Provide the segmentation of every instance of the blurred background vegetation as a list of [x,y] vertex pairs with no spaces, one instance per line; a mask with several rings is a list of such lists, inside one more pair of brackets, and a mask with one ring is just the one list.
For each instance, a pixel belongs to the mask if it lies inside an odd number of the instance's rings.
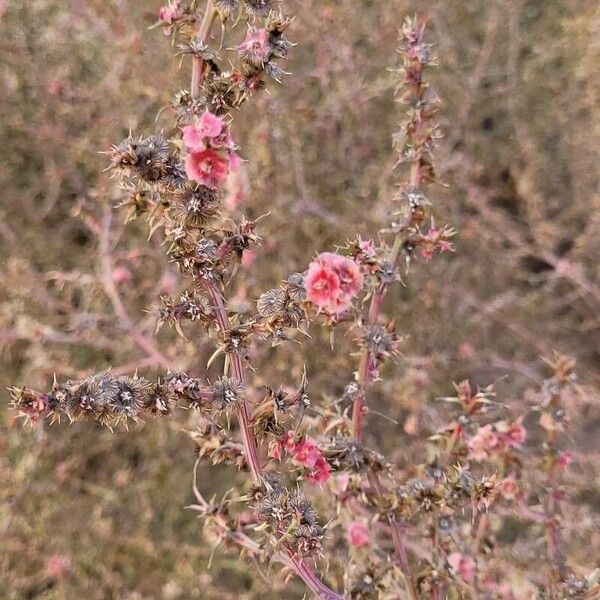
[[[414,428],[427,430],[427,402],[451,390],[451,382],[467,377],[481,386],[495,381],[504,399],[516,401],[543,377],[542,357],[558,351],[575,356],[582,381],[596,390],[600,379],[600,196],[598,174],[600,145],[600,6],[592,0],[470,0],[458,3],[445,0],[287,0],[286,9],[297,16],[290,35],[296,43],[283,87],[276,84],[243,108],[233,127],[246,162],[242,210],[251,217],[271,212],[263,223],[255,267],[244,275],[232,303],[249,312],[254,298],[292,271],[303,270],[313,255],[356,235],[372,236],[386,218],[396,181],[390,137],[400,119],[394,100],[397,30],[404,16],[417,12],[427,19],[439,62],[431,77],[443,104],[438,170],[445,185],[432,190],[437,222],[457,227],[456,253],[425,264],[412,264],[404,286],[386,299],[405,341],[401,358],[378,390],[377,408],[400,423],[372,419],[381,443],[393,452]],[[0,388],[23,384],[46,390],[54,377],[79,377],[111,366],[118,372],[164,373],[166,364],[202,375],[209,353],[197,331],[186,329],[187,341],[163,330],[155,341],[164,358],[161,365],[131,337],[132,330],[151,340],[155,321],[148,313],[160,293],[177,291],[177,279],[156,234],[148,243],[146,223],[123,224],[123,213],[105,216],[120,197],[101,153],[132,131],[140,133],[173,126],[167,107],[173,93],[188,86],[189,64],[179,65],[168,38],[153,28],[159,2],[122,0],[4,0],[0,7]],[[87,424],[22,429],[8,410],[8,393],[0,407],[0,596],[8,598],[87,599],[273,598],[282,596],[234,560],[218,555],[206,571],[212,549],[193,513],[183,508],[191,502],[192,445],[184,430],[192,428],[193,414],[113,433]],[[315,329],[306,347],[258,348],[256,385],[296,384],[306,362],[314,401],[340,396],[355,367],[348,361],[352,335],[336,340],[333,352],[327,332]],[[598,478],[597,414],[588,414],[573,436],[577,451],[588,455],[589,482]],[[201,473],[208,489],[227,490],[231,475],[214,469]],[[112,272],[122,310],[115,318],[115,299],[105,278]],[[301,587],[288,583],[286,597],[302,597]],[[591,490],[590,505],[600,506],[598,491]],[[98,252],[103,234],[111,255]]]

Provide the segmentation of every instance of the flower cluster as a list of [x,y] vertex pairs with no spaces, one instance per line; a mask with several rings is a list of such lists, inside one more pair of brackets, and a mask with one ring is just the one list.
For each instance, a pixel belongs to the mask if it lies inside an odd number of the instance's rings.
[[500,421],[496,423],[485,425],[479,428],[475,434],[469,438],[467,443],[471,457],[475,460],[481,460],[488,459],[492,456],[501,454],[511,448],[518,448],[522,446],[526,439],[526,430],[521,423],[517,423],[509,424],[504,421]]
[[239,167],[240,160],[235,151],[235,147],[228,126],[223,119],[207,111],[202,114],[194,123],[183,128],[183,140],[188,152],[185,161],[186,174],[191,179],[210,189],[215,189],[221,186],[226,179],[229,172]]
[[306,472],[303,477],[308,481],[322,485],[328,481],[330,474],[330,467],[323,452],[318,446],[315,440],[309,437],[305,437],[296,442],[296,433],[292,431],[288,431],[271,442],[269,450],[269,456],[274,459],[280,461],[283,455],[283,451],[289,453],[295,463],[306,468]]

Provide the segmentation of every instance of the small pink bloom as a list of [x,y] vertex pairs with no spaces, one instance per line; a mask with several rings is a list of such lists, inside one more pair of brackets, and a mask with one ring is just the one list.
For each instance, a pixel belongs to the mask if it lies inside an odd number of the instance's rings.
[[458,350],[458,356],[465,359],[472,358],[475,354],[473,346],[469,342],[464,342],[459,345]]
[[250,268],[254,263],[256,258],[256,254],[253,250],[245,249],[242,254],[241,265],[246,269]]
[[271,47],[268,41],[268,34],[267,29],[251,27],[247,33],[244,41],[235,48],[241,54],[249,58],[254,62],[263,63],[267,61],[271,53]]
[[323,455],[312,438],[307,438],[303,441],[298,443],[293,450],[294,460],[305,467],[312,469],[317,464],[318,459]]
[[113,270],[112,275],[113,281],[118,285],[119,285],[131,282],[133,278],[131,271],[125,267],[119,266]]
[[499,445],[500,439],[497,433],[493,429],[491,425],[487,425],[480,427],[476,434],[468,441],[468,446],[472,457],[476,460],[482,460],[495,451]]
[[69,556],[58,554],[53,554],[45,558],[44,565],[44,575],[49,578],[55,580],[62,578],[71,568],[71,559]]
[[179,1],[174,4],[170,3],[159,8],[158,17],[161,22],[165,24],[171,24],[175,20],[179,18],[183,15],[183,11],[179,5]]
[[159,284],[161,291],[171,294],[175,292],[179,280],[172,272],[168,272],[163,275],[164,276],[160,279]]
[[64,81],[60,78],[53,78],[47,83],[46,88],[47,93],[52,96],[59,96],[62,92],[64,88]]
[[506,442],[511,446],[521,446],[525,442],[527,433],[525,427],[518,423],[513,423],[508,429],[504,435]]
[[453,552],[446,558],[453,572],[466,582],[470,582],[474,579],[476,570],[476,561],[471,557],[457,552]]
[[498,485],[499,492],[505,499],[510,500],[514,500],[518,495],[520,490],[519,485],[514,474],[512,474],[502,480]]
[[268,452],[268,457],[281,462],[282,456],[283,444],[278,440],[273,440],[269,443]]
[[306,476],[307,481],[321,485],[327,482],[330,476],[330,469],[329,465],[323,456],[320,456],[316,461],[314,466]]
[[239,169],[239,168],[241,164],[242,160],[238,154],[234,151],[233,150],[229,150],[228,154],[229,162],[229,168],[231,171]]
[[408,416],[404,423],[404,427],[403,428],[405,432],[409,435],[413,436],[417,434],[419,430],[419,423],[417,415],[413,413]]
[[574,457],[573,453],[564,451],[558,452],[557,462],[558,466],[562,469],[566,469],[570,466],[573,461]]
[[319,310],[326,310],[329,312],[334,312],[336,307],[337,301],[340,291],[340,282],[338,276],[331,270],[325,267],[316,261],[312,261],[310,265],[305,280],[308,300],[315,304]]
[[291,453],[295,451],[296,445],[295,436],[295,432],[291,430],[287,430],[279,439],[281,442],[282,446],[286,451]]
[[347,530],[348,541],[351,546],[357,547],[366,546],[369,542],[369,535],[368,530],[365,524],[358,522],[353,522],[348,525]]
[[319,310],[337,314],[348,308],[352,299],[362,288],[363,276],[357,263],[350,258],[333,253],[326,252],[318,255],[310,264],[305,280],[307,292],[307,298],[317,306]]
[[375,248],[372,240],[364,240],[360,239],[358,243],[359,248],[362,254],[367,258],[373,258],[375,255]]
[[350,299],[358,293],[362,287],[363,279],[360,269],[356,262],[350,258],[335,254],[331,256],[331,264],[340,281],[340,288],[341,292],[345,298]]
[[202,150],[206,148],[206,137],[210,140],[217,139],[221,136],[222,132],[226,132],[228,137],[227,129],[223,120],[219,117],[207,111],[202,114],[202,115],[194,124],[183,127],[183,140],[186,146],[192,150]]
[[216,189],[219,185],[225,181],[228,171],[228,161],[217,152],[211,149],[197,151],[193,151],[188,154],[185,160],[185,167],[188,177],[209,188]]

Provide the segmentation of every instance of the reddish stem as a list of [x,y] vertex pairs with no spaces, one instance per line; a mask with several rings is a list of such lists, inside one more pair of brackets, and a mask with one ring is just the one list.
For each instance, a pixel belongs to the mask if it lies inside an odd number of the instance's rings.
[[[263,471],[258,454],[257,445],[252,426],[246,399],[244,398],[241,406],[237,413],[239,423],[246,455],[247,461],[255,481],[258,481],[262,476]],[[229,318],[226,311],[222,295],[213,282],[208,280],[203,283],[213,303],[215,317],[222,331],[226,333],[230,328]],[[233,350],[227,353],[230,361],[233,377],[245,386],[245,377],[242,358],[237,350]]]
[[[213,0],[208,0],[206,4],[204,15],[196,37],[197,41],[203,43],[207,39],[214,19],[216,15],[216,11],[213,4]],[[199,96],[203,78],[203,68],[204,62],[199,56],[193,56],[192,61],[191,92],[193,98]]]
[[[237,414],[247,461],[255,481],[259,481],[264,473],[259,459],[257,446],[246,399],[244,398],[242,405]],[[288,566],[298,575],[313,592],[316,597],[326,600],[344,600],[344,597],[333,591],[317,577],[312,568],[291,552],[287,556],[289,562]],[[230,322],[225,308],[223,296],[212,281],[205,281],[204,285],[213,303],[215,317],[220,328],[224,332],[230,329]],[[208,37],[216,12],[212,0],[208,0],[206,6],[203,19],[197,34],[197,40],[204,41]],[[192,69],[191,92],[193,97],[199,96],[203,78],[203,61],[198,57],[193,57]],[[245,378],[242,358],[237,350],[231,350],[228,354],[233,376],[241,383],[245,385]]]

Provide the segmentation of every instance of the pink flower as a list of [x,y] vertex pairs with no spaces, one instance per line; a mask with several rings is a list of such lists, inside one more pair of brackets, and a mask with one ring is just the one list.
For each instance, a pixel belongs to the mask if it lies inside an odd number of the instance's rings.
[[178,1],[173,4],[170,3],[159,8],[158,15],[159,20],[163,23],[167,24],[171,24],[175,20],[179,18],[183,15],[183,11],[179,5]]
[[[206,147],[205,138],[208,138],[209,140],[218,139],[225,127],[225,122],[219,117],[207,111],[205,111],[196,123],[183,127],[183,140],[186,146],[192,150],[204,150]],[[221,145],[226,145],[221,142],[218,143]]]
[[64,80],[60,78],[53,78],[47,83],[46,88],[47,93],[52,96],[59,96],[62,92],[65,86]]
[[310,469],[314,468],[318,460],[322,455],[314,440],[307,438],[303,441],[298,443],[293,450],[294,460],[300,464]]
[[458,346],[457,353],[460,358],[468,359],[473,357],[475,353],[473,346],[467,342],[463,342]]
[[513,423],[508,429],[505,433],[504,437],[508,445],[513,446],[521,446],[525,442],[526,438],[527,432],[524,426],[518,423]]
[[323,456],[320,456],[316,461],[314,467],[310,470],[306,476],[307,481],[321,485],[327,482],[330,476],[330,469],[329,465]]
[[337,314],[348,308],[352,299],[362,288],[363,276],[357,263],[350,258],[334,253],[327,252],[319,254],[310,264],[305,279],[308,300],[314,303],[319,310],[324,310],[331,314]]
[[174,293],[177,288],[178,278],[171,272],[167,272],[160,278],[159,284],[161,291],[170,294]]
[[330,260],[334,270],[340,281],[340,289],[344,299],[350,300],[362,289],[363,279],[360,269],[356,262],[349,258],[340,255],[329,253],[325,254],[331,254]]
[[113,270],[112,275],[113,281],[118,285],[119,285],[131,282],[133,278],[131,271],[125,267],[119,266]]
[[242,161],[242,160],[238,154],[234,151],[229,149],[228,153],[229,167],[230,171],[238,169]]
[[244,42],[237,46],[236,50],[244,57],[255,63],[263,64],[268,60],[272,49],[268,41],[268,33],[266,29],[260,28],[250,27],[246,35]]
[[296,439],[295,441],[296,434],[291,430],[286,432],[275,440],[270,442],[268,456],[278,461],[282,459],[284,450],[287,452],[293,452],[296,447]]
[[562,469],[566,469],[570,466],[573,461],[574,457],[574,453],[563,451],[559,451],[557,458],[557,465]]
[[502,480],[498,485],[499,492],[505,499],[510,500],[514,500],[518,495],[520,490],[519,485],[513,472],[512,474]]
[[277,440],[273,440],[269,443],[268,452],[268,457],[273,459],[277,461],[281,461],[282,455],[283,446],[279,439],[275,439]]
[[288,429],[279,439],[283,448],[288,452],[293,452],[296,447],[296,443],[295,439],[296,435],[294,431]]
[[53,554],[45,558],[44,565],[44,575],[49,578],[55,580],[62,578],[71,568],[71,559],[69,556],[58,554]]
[[340,293],[340,282],[338,276],[330,269],[316,261],[312,261],[310,265],[305,280],[308,300],[315,304],[319,310],[326,310],[334,313],[337,308],[337,299]]
[[369,537],[368,530],[365,524],[358,522],[352,522],[347,526],[347,531],[348,541],[351,546],[357,547],[366,546],[369,542]]
[[256,252],[252,250],[244,249],[242,255],[241,264],[243,268],[248,269],[252,266],[255,261],[256,257]]
[[375,257],[375,248],[372,240],[365,240],[359,239],[358,245],[362,255],[366,258],[370,259]]
[[215,189],[226,180],[228,172],[228,160],[219,153],[211,149],[197,151],[193,151],[188,154],[185,160],[185,167],[188,177],[209,188]]
[[476,434],[468,441],[468,446],[472,457],[476,460],[482,460],[494,452],[499,445],[500,439],[498,435],[494,430],[491,425],[487,425],[480,427]]
[[453,552],[447,557],[447,561],[453,572],[466,582],[470,582],[474,579],[476,570],[476,561],[471,557],[457,552]]

